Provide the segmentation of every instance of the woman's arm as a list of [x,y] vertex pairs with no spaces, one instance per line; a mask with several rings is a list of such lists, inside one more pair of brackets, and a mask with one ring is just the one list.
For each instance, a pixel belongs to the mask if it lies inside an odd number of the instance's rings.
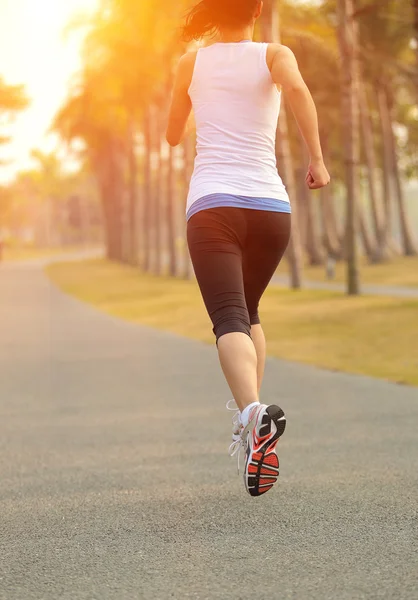
[[273,57],[271,64],[271,71],[274,82],[281,86],[291,107],[310,154],[310,164],[306,182],[311,189],[317,189],[329,183],[330,177],[323,161],[322,151],[320,141],[317,111],[309,90],[300,73],[296,59],[292,51],[288,48],[279,44],[272,44]]
[[172,146],[177,146],[183,139],[186,126],[192,108],[192,104],[188,92],[192,79],[197,52],[189,52],[180,59],[177,72],[175,79],[172,99],[166,136],[168,143]]

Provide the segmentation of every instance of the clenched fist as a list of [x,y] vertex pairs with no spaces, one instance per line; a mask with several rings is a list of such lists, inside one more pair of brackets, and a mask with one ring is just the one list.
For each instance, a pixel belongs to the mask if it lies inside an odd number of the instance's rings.
[[310,189],[319,189],[326,186],[330,183],[330,176],[328,172],[322,159],[315,161],[311,161],[306,178],[306,183]]

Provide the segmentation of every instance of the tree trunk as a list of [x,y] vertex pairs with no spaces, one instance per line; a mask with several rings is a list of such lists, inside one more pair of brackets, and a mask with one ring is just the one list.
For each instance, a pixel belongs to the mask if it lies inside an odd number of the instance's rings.
[[109,260],[122,262],[123,256],[123,229],[122,214],[123,210],[122,177],[122,171],[119,158],[120,151],[117,142],[113,140],[109,140],[106,148],[95,162],[95,171],[98,183],[103,210],[106,236],[106,253]]
[[[288,136],[288,129],[285,105],[282,105],[281,112],[279,119],[276,143],[276,153],[279,169],[292,202],[292,234],[286,254],[290,265],[290,275],[292,288],[297,289],[301,287],[302,279],[303,254],[301,244],[299,227],[296,194],[296,188],[289,141]],[[264,7],[262,21],[262,36],[264,41],[275,42],[280,42],[280,36],[279,17],[277,7],[274,0],[264,0]]]
[[413,10],[413,24],[414,30],[415,46],[416,68],[416,72],[415,77],[417,96],[418,94],[418,0],[412,0]]
[[319,190],[320,195],[321,211],[323,231],[323,242],[328,255],[335,260],[340,260],[343,254],[341,238],[338,233],[337,222],[333,203],[332,186],[325,186]]
[[169,153],[167,169],[167,203],[166,207],[167,213],[166,222],[167,220],[168,236],[169,264],[169,274],[174,277],[177,275],[177,264],[176,241],[176,228],[175,205],[175,188],[174,165],[174,150],[170,145],[169,149]]
[[391,171],[395,188],[395,194],[399,213],[403,252],[405,256],[414,256],[418,254],[417,247],[411,229],[407,214],[400,173],[398,163],[396,140],[393,128],[393,121],[389,104],[389,94],[385,85],[385,100],[387,107],[387,114],[389,115],[388,132],[388,144],[390,152],[390,157]]
[[309,259],[309,264],[313,266],[316,265],[322,265],[324,262],[324,256],[319,229],[318,215],[317,215],[318,204],[316,195],[312,195],[308,200],[307,205],[308,209],[307,248]]
[[358,295],[360,290],[356,238],[357,212],[356,207],[358,192],[359,137],[359,111],[356,90],[358,82],[358,55],[357,40],[358,36],[357,27],[353,17],[353,0],[338,0],[338,34],[340,51],[342,62],[342,87],[343,105],[342,118],[345,130],[344,135],[345,141],[344,148],[346,171],[347,199],[347,228],[346,232],[347,268],[348,281],[347,290],[349,295]]
[[300,242],[304,252],[307,253],[308,233],[308,214],[306,205],[309,200],[308,190],[306,186],[305,175],[306,177],[305,163],[301,158],[298,165],[295,169],[294,177],[295,181],[297,197],[297,203],[299,211],[299,228]]
[[[311,193],[305,182],[302,173],[302,178],[301,194],[303,194],[303,203],[298,203],[299,210],[303,206],[306,213],[306,249],[309,259],[309,264],[313,266],[316,265],[322,265],[324,262],[324,256],[319,229],[319,223],[317,215],[317,199],[316,194]],[[299,134],[300,148],[300,154],[303,158],[304,170],[305,174],[309,165],[309,156],[303,138]]]
[[[183,193],[186,201],[187,199],[187,193],[193,169],[193,159],[194,149],[192,136],[190,134],[185,137],[183,144],[183,158],[184,162],[183,167]],[[184,219],[185,226],[183,231],[184,239],[184,279],[191,279],[193,274],[193,269],[188,249],[187,240],[187,224]],[[184,205],[184,212],[186,209],[186,202]]]
[[361,238],[364,250],[367,257],[372,260],[375,254],[376,250],[375,240],[370,231],[367,220],[364,206],[360,203],[358,203],[357,208],[357,215],[360,231]]
[[[330,185],[324,187],[319,190],[320,194],[321,211],[322,219],[324,245],[329,257],[339,261],[342,257],[343,251],[342,245],[344,236],[339,229],[334,203],[333,190],[333,183],[331,179]],[[321,139],[325,164],[330,164],[331,162],[329,147],[328,134],[322,131]]]
[[131,118],[128,128],[128,142],[129,164],[129,241],[129,263],[134,266],[138,264],[138,200],[137,187],[138,183],[135,147],[135,132],[133,118]]
[[86,196],[83,193],[80,197],[81,226],[81,233],[82,243],[85,248],[87,248],[90,242],[90,230],[91,232],[90,223],[90,213],[88,204]]
[[384,222],[385,224],[384,234],[386,243],[391,254],[397,253],[396,244],[393,238],[393,206],[391,184],[391,180],[390,176],[392,165],[390,146],[390,130],[391,124],[383,84],[379,82],[377,88],[377,95],[379,114],[379,120],[381,127],[381,133],[383,153],[383,161],[382,178],[385,214]]
[[378,263],[388,259],[387,239],[385,235],[385,216],[378,198],[377,183],[376,178],[377,168],[374,144],[372,124],[370,119],[366,91],[364,84],[360,82],[359,89],[359,98],[362,135],[366,161],[370,202],[374,227],[376,242],[372,253],[370,256],[372,263]]
[[147,273],[151,267],[151,238],[150,234],[151,224],[151,191],[152,187],[151,174],[151,154],[152,150],[151,135],[151,116],[150,109],[147,109],[144,121],[144,179],[143,202],[143,216],[142,231],[144,255],[143,256],[143,268]]
[[155,245],[154,252],[154,271],[156,275],[162,275],[163,263],[162,231],[164,218],[163,215],[163,196],[162,185],[163,163],[161,153],[162,149],[161,144],[160,130],[159,121],[156,124],[156,166],[154,176],[154,183],[152,196],[154,231],[154,241]]

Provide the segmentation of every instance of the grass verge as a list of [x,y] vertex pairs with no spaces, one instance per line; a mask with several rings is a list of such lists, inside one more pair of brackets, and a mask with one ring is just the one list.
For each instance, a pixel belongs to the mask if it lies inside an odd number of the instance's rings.
[[47,248],[38,248],[30,246],[6,246],[3,251],[2,261],[6,263],[11,262],[17,262],[30,260],[47,258],[62,255],[69,254],[80,251],[94,249],[94,247],[85,247],[81,245],[76,245],[72,246]]
[[[370,296],[350,297],[334,292],[305,290],[295,291],[272,286],[267,291],[261,304],[261,315],[267,338],[269,355],[340,371],[367,375],[418,386],[418,300]],[[54,264],[46,268],[50,278],[64,291],[95,306],[100,310],[123,319],[170,331],[208,343],[214,343],[211,326],[195,282],[143,274],[130,267],[99,260],[80,263]]]
[[[359,265],[360,271],[360,276],[362,283],[373,285],[396,286],[418,288],[418,257],[404,257],[396,257],[387,263],[372,265],[364,258],[360,259]],[[306,280],[323,282],[328,281],[326,277],[324,266],[314,267],[306,266],[304,270],[304,276]],[[336,275],[335,282],[342,283],[346,282],[346,264],[342,262],[336,265]]]

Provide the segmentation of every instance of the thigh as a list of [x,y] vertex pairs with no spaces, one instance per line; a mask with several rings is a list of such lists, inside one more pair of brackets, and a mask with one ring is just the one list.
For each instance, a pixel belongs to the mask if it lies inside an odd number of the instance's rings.
[[290,240],[291,224],[291,215],[287,213],[279,213],[263,211],[248,211],[256,214],[249,215],[246,243],[243,253],[243,270],[244,286],[246,301],[250,315],[254,324],[260,300],[282,259]]
[[213,322],[216,318],[217,311],[222,310],[229,306],[233,306],[238,310],[248,315],[245,298],[242,262],[242,241],[245,234],[245,222],[237,209],[229,208],[211,209],[202,211],[196,214],[189,220],[187,230],[188,245],[195,273],[206,308]]

